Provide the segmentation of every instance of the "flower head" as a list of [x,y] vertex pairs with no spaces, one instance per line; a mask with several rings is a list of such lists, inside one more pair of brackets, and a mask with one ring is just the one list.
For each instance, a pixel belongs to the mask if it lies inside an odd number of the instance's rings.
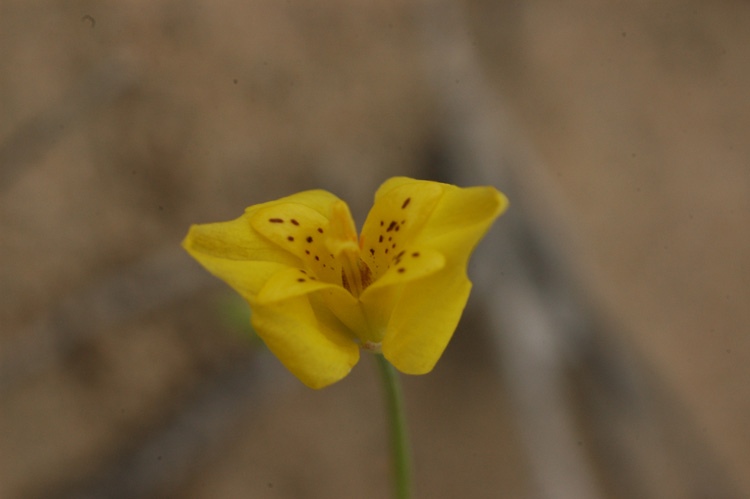
[[307,191],[247,208],[243,216],[233,221],[192,226],[182,246],[210,272],[226,282],[248,301],[252,311],[252,326],[269,348],[294,375],[311,388],[322,388],[346,376],[359,359],[359,348],[380,351],[400,371],[410,374],[425,374],[433,368],[454,332],[467,301],[471,285],[465,273],[471,252],[495,219],[508,207],[507,199],[493,187],[461,188],[447,184],[396,177],[385,182],[378,191],[359,238],[347,204],[324,190]]

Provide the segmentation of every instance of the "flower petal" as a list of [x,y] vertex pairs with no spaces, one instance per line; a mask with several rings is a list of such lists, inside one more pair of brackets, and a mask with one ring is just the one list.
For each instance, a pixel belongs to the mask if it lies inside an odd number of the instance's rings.
[[301,266],[320,280],[342,286],[342,259],[340,255],[344,250],[358,254],[357,235],[347,204],[325,191],[308,191],[278,201],[259,205],[249,215],[253,229],[283,250],[287,251],[300,259]]
[[275,244],[279,249],[297,257],[299,261],[298,267],[306,269],[322,281],[341,284],[341,271],[340,266],[325,244],[329,222],[327,218],[316,210],[308,206],[290,202],[284,203],[274,203],[261,206],[250,215],[250,222],[254,230]]
[[318,189],[305,191],[281,198],[280,199],[252,206],[246,209],[246,213],[252,212],[258,209],[276,205],[292,203],[306,206],[316,211],[328,219],[331,215],[334,204],[341,200],[330,192]]
[[403,284],[412,281],[423,278],[440,270],[445,266],[445,257],[438,251],[428,248],[415,248],[413,247],[407,250],[403,250],[394,256],[387,271],[376,281],[371,284],[364,292],[360,298],[363,302],[367,302],[370,295],[375,293],[379,290]]
[[182,245],[190,254],[210,272],[227,283],[247,299],[254,299],[267,279],[276,272],[287,266],[300,266],[299,259],[280,249],[265,238],[257,234],[251,227],[248,215],[244,215],[233,221],[192,226]]
[[262,288],[257,295],[256,302],[265,305],[286,300],[295,297],[312,293],[319,290],[337,286],[332,284],[320,281],[306,271],[302,269],[288,267],[279,270],[269,277]]
[[351,293],[340,287],[331,286],[316,293],[316,296],[321,298],[325,305],[336,318],[350,331],[352,335],[363,341],[367,341],[374,336],[371,326],[360,301],[352,296]]
[[374,204],[363,226],[360,244],[362,251],[362,258],[372,272],[372,280],[376,282],[387,271],[397,254],[410,248],[412,241],[427,221],[443,193],[444,185],[435,182],[419,181],[397,176],[385,182],[377,191]]
[[474,248],[487,231],[495,219],[508,208],[508,199],[493,187],[479,187],[461,188],[446,184],[443,195],[420,232],[415,238],[414,244],[436,248],[449,258],[449,264],[465,264]]
[[445,264],[445,259],[443,255],[434,250],[424,248],[404,251],[398,254],[391,267],[376,281],[369,286],[360,297],[369,328],[367,337],[361,339],[374,343],[379,343],[383,341],[393,309],[397,303],[409,289],[408,284],[414,281],[422,279],[441,270]]
[[498,215],[508,207],[507,199],[492,187],[476,187],[464,189],[443,184],[443,193],[421,229],[413,238],[414,247],[430,248],[441,253],[445,258],[445,268],[436,273],[410,283],[405,286],[393,309],[383,342],[383,353],[400,371],[411,374],[422,374],[430,371],[442,354],[457,325],[467,301],[471,285],[466,275],[466,268],[470,254]]
[[408,284],[404,289],[392,312],[382,344],[383,355],[399,370],[407,374],[423,374],[430,372],[442,354],[454,332],[464,309],[472,285],[461,268],[446,268],[434,275]]
[[323,388],[345,377],[359,360],[359,349],[357,345],[334,318],[326,312],[325,307],[314,308],[308,295],[301,295],[270,304],[251,303],[252,312],[251,321],[255,330],[272,352],[277,356],[284,366],[306,385],[315,389]]

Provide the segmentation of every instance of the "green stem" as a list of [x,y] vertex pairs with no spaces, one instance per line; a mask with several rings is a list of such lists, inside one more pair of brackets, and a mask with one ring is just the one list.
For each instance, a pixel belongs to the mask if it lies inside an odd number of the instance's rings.
[[409,438],[402,392],[398,372],[382,354],[375,354],[376,361],[380,371],[384,388],[390,430],[392,459],[394,478],[394,490],[396,499],[409,499],[411,495],[411,463]]

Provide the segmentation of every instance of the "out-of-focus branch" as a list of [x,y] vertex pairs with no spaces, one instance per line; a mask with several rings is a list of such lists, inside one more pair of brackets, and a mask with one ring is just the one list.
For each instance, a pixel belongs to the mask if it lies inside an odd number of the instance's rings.
[[[520,194],[512,191],[508,166],[508,152],[503,150],[499,139],[504,135],[494,118],[499,110],[485,85],[462,21],[462,13],[454,1],[425,2],[421,12],[428,77],[447,116],[441,131],[453,168],[451,181],[501,185],[511,199],[512,207],[503,225],[503,238],[496,237],[487,244],[496,258],[489,259],[488,251],[484,253],[486,267],[478,274],[484,278],[477,284],[478,292],[487,297],[487,309],[498,311],[489,318],[497,328],[496,340],[517,409],[534,484],[540,496],[576,499],[600,497],[590,469],[580,448],[576,445],[575,428],[565,396],[561,341],[557,322],[541,295],[549,291],[533,280],[534,262],[519,244],[541,228],[533,226],[526,216]],[[543,260],[560,259],[558,254],[537,255]],[[500,261],[504,263],[505,275],[498,279]]]

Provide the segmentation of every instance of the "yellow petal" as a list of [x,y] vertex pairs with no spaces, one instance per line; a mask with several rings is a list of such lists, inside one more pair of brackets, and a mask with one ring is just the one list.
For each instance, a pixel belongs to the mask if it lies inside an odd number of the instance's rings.
[[413,248],[399,253],[393,261],[391,267],[376,281],[365,290],[360,299],[369,328],[367,336],[361,339],[374,343],[382,342],[395,305],[409,289],[408,284],[424,278],[441,270],[445,264],[445,258],[440,252],[426,248]]
[[[466,275],[466,268],[471,252],[497,216],[507,208],[507,199],[492,187],[463,188],[441,184],[442,194],[430,212],[426,221],[411,237],[411,245],[438,252],[445,257],[445,265],[442,270],[406,284],[394,304],[385,333],[382,346],[384,354],[400,371],[411,374],[424,374],[432,369],[447,345],[458,323],[469,295],[471,284]],[[403,181],[397,185],[401,188],[408,188],[410,183]]]
[[332,286],[316,293],[316,297],[319,297],[330,311],[352,334],[362,341],[371,341],[370,338],[374,337],[371,326],[360,301],[352,296],[349,292],[342,288]]
[[383,355],[398,369],[407,374],[423,374],[430,372],[442,354],[454,332],[464,309],[471,288],[471,284],[463,271],[456,268],[447,268],[424,279],[412,282],[405,287],[392,312],[382,344]]
[[376,282],[390,267],[397,255],[405,250],[409,251],[414,238],[420,231],[429,218],[443,194],[444,184],[397,177],[386,181],[376,193],[375,202],[363,226],[360,242],[362,258],[372,273],[372,280]]
[[428,275],[432,274],[445,267],[445,257],[438,251],[428,248],[412,247],[407,250],[403,250],[395,255],[386,272],[366,289],[361,297],[361,301],[365,302],[369,299],[369,295],[375,293],[383,288],[387,288],[400,285],[415,280],[423,278]]
[[290,298],[281,302],[261,305],[251,303],[252,312],[251,321],[256,332],[287,369],[306,385],[315,389],[323,388],[345,377],[359,360],[359,349],[336,320],[323,308],[313,307],[307,294]]
[[443,195],[430,216],[429,220],[415,238],[415,243],[436,249],[442,252],[451,264],[465,265],[473,249],[489,228],[495,219],[508,208],[508,199],[493,187],[478,187],[462,188],[446,185]]
[[330,219],[333,206],[337,201],[340,201],[338,197],[328,191],[320,190],[308,190],[275,200],[249,207],[245,212],[250,213],[258,209],[275,205],[291,203],[303,205],[316,211],[325,217]]
[[340,254],[345,251],[358,253],[356,231],[347,204],[325,191],[308,191],[303,193],[256,207],[249,215],[252,228],[280,248],[299,258],[304,269],[319,280],[342,286],[342,271],[348,263]]
[[244,215],[233,221],[192,226],[182,244],[187,251],[212,274],[226,282],[247,299],[254,299],[267,279],[276,272],[288,266],[300,266],[299,259],[285,251],[281,251],[278,247],[256,233],[251,227],[248,215]]
[[358,239],[355,225],[348,206],[345,202],[339,201],[332,204],[329,220],[329,231],[326,243],[327,247],[337,259],[343,252],[351,252],[358,253]]
[[318,315],[322,316],[322,308],[328,309],[334,318],[344,326],[345,333],[354,341],[355,336],[361,339],[371,337],[370,328],[359,301],[350,293],[340,286],[320,281],[303,269],[284,268],[270,276],[258,294],[256,304],[265,305],[282,302],[288,299],[304,295],[313,294],[311,300],[319,300],[321,307],[316,308]]
[[308,206],[296,203],[286,202],[269,204],[261,206],[250,215],[250,221],[252,228],[268,240],[274,243],[279,249],[297,257],[299,261],[298,267],[305,269],[320,280],[325,282],[341,284],[341,269],[339,263],[328,249],[325,243],[329,222],[327,218],[316,210]]
[[291,298],[312,293],[323,289],[336,286],[332,284],[320,281],[305,270],[296,268],[287,267],[279,270],[269,277],[257,295],[256,302],[265,305],[283,301]]

